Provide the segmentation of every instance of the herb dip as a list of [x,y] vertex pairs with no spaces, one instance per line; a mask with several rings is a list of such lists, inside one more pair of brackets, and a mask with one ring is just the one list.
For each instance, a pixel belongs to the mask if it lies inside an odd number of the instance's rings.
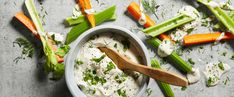
[[89,97],[134,97],[138,92],[140,88],[143,77],[142,75],[136,72],[132,71],[123,71],[119,69],[118,68],[112,60],[104,53],[100,51],[97,47],[104,46],[105,46],[114,50],[125,56],[131,60],[132,61],[137,63],[141,63],[141,58],[134,45],[126,38],[122,36],[108,33],[104,33],[92,37],[81,47],[78,53],[78,55],[75,61],[76,63],[74,72],[75,80],[80,89]]
[[217,85],[220,79],[223,74],[231,69],[231,67],[227,64],[221,62],[217,63],[217,62],[215,63],[210,63],[206,65],[204,73],[205,74],[207,86],[213,86]]

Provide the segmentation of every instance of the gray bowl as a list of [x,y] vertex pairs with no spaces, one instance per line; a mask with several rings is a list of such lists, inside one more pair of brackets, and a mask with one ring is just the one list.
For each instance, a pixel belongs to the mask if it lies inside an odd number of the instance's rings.
[[[142,41],[133,33],[127,29],[122,27],[110,25],[104,25],[102,26],[98,26],[89,30],[84,33],[80,35],[76,41],[74,41],[74,46],[71,47],[71,49],[68,54],[65,63],[66,67],[65,68],[65,79],[68,87],[70,91],[74,97],[86,97],[86,95],[80,90],[75,81],[74,74],[74,68],[75,62],[74,60],[76,59],[79,49],[90,37],[98,34],[108,32],[123,35],[121,36],[127,37],[134,46],[135,46],[142,57],[143,59],[143,63],[146,65],[150,66],[150,60],[147,49],[146,48]],[[139,97],[143,96],[142,95],[145,91],[148,81],[149,81],[147,77],[144,76],[141,86],[141,88],[136,96]]]

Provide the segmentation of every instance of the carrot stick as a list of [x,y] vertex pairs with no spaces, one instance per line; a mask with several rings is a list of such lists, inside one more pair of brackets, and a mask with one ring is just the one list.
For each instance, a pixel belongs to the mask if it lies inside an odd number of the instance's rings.
[[[79,3],[81,7],[83,12],[85,12],[85,10],[88,10],[92,8],[91,5],[90,0],[79,0]],[[87,14],[86,12],[86,15],[92,27],[95,27],[96,23],[95,25],[95,21],[94,14]]]
[[[139,20],[141,16],[141,11],[139,6],[136,2],[132,2],[128,7],[127,9],[130,14],[135,18],[133,19]],[[150,26],[156,25],[154,21],[146,14],[145,13],[146,19],[146,23],[144,25],[145,28],[152,27]],[[168,39],[170,39],[167,35],[163,34],[160,34],[159,37],[161,40]]]
[[[220,38],[221,32],[215,32],[215,33],[199,34],[188,35],[184,37],[184,41],[183,45],[187,46],[192,45],[205,43],[214,42],[216,41],[219,36]],[[233,40],[234,38],[234,37],[230,32],[226,32],[224,36],[221,40]]]
[[[23,12],[18,12],[17,14],[16,12],[15,18],[17,19],[23,24],[31,31],[33,35],[35,35],[37,39],[41,39],[40,38],[39,34],[38,34],[35,26],[33,22],[26,16],[25,16]],[[49,42],[48,42],[52,49],[55,51],[57,50],[57,47],[56,46],[52,44],[52,43],[49,39]],[[60,63],[64,61],[65,60],[61,57],[57,55],[56,54],[57,61]]]
[[23,12],[18,12],[17,14],[16,12],[15,18],[17,19],[27,27],[32,33],[34,35],[39,39],[40,39],[39,35],[38,34],[35,26],[33,22],[26,16],[25,16]]

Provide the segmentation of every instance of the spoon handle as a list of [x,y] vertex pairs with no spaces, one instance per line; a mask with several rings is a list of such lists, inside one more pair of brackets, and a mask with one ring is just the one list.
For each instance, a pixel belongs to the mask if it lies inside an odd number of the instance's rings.
[[187,78],[186,80],[185,78],[174,73],[169,72],[165,70],[153,68],[143,65],[131,62],[132,61],[126,61],[125,66],[124,64],[125,68],[126,69],[133,70],[141,73],[157,80],[167,83],[178,86],[187,86],[188,84]]

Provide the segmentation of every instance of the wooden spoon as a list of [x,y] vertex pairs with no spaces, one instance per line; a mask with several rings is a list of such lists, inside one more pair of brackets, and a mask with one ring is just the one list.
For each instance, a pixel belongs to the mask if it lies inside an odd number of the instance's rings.
[[186,86],[188,85],[188,81],[185,78],[174,73],[169,72],[165,70],[153,68],[143,65],[135,63],[131,61],[122,55],[121,55],[113,50],[106,47],[98,47],[101,51],[106,53],[108,57],[112,59],[112,61],[116,64],[118,68],[123,70],[124,69],[133,70],[131,71],[136,71],[143,74],[160,81],[170,84],[178,86]]

